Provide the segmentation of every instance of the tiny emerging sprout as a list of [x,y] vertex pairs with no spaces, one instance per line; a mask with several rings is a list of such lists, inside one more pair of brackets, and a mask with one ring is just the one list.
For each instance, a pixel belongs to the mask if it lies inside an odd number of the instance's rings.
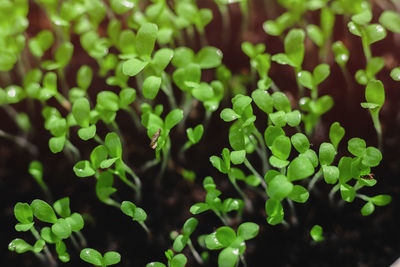
[[157,147],[157,142],[161,132],[161,128],[159,128],[155,134],[153,136],[149,145],[152,149],[156,149]]

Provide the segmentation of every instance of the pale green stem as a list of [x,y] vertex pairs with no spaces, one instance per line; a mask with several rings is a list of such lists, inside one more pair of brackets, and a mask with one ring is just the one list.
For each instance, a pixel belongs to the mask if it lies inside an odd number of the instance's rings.
[[22,148],[26,149],[30,152],[29,153],[35,156],[38,154],[38,149],[35,145],[30,142],[25,138],[22,138],[18,136],[15,136],[4,131],[0,129],[0,137],[1,137],[13,142]]
[[370,199],[368,196],[361,194],[356,194],[355,196],[367,202],[371,200]]
[[317,173],[315,173],[315,174],[311,180],[308,186],[308,191],[314,190],[313,189],[315,185],[322,176],[322,169],[321,167]]
[[144,222],[138,221],[138,222],[145,231],[147,234],[149,239],[152,239],[152,234],[148,227],[147,226]]
[[[52,254],[50,252],[46,244],[45,244],[43,248],[43,250],[50,264],[50,266],[55,267],[53,266],[58,266],[58,265]],[[34,236],[36,240],[41,240],[41,238],[39,234],[35,228],[33,226],[30,230],[33,235]]]
[[381,152],[383,151],[383,147],[382,132],[381,124],[379,118],[379,111],[376,112],[370,111],[371,116],[377,135],[378,143],[378,147]]
[[103,140],[97,135],[99,134],[95,134],[94,139],[95,141],[101,145],[104,145],[105,144]]
[[239,256],[240,258],[241,263],[242,261],[243,267],[247,267],[247,263],[243,254]]
[[174,96],[173,94],[173,90],[170,78],[169,77],[164,71],[162,74],[162,83],[161,88],[163,91],[167,96],[169,104],[171,108],[172,109],[176,109],[177,107],[176,101]]
[[161,184],[161,180],[164,174],[168,163],[170,151],[170,147],[167,143],[166,146],[162,151],[163,153],[161,167],[156,179],[156,183],[159,184]]
[[267,148],[264,139],[262,135],[258,130],[256,127],[254,133],[259,143],[260,143],[262,155],[261,156],[263,169],[263,173],[266,173],[267,170],[270,169],[269,162],[268,164],[268,159]]
[[261,183],[261,184],[265,190],[267,189],[267,185],[263,178],[255,169],[247,159],[244,160],[245,165],[254,175],[258,177]]
[[81,249],[75,237],[71,234],[70,237],[72,243],[74,247],[77,251],[81,251]]
[[230,23],[231,25],[230,19],[228,6],[223,4],[217,4],[219,11],[221,15],[222,21],[222,34],[221,32],[222,39],[222,43],[225,44],[229,43],[230,34],[229,36],[230,30]]
[[333,203],[333,199],[334,195],[340,188],[340,184],[339,183],[337,184],[333,187],[329,193],[329,199],[331,203]]
[[361,41],[362,39],[362,44],[364,52],[364,53],[366,60],[367,63],[371,60],[372,56],[371,50],[369,45],[367,41],[367,38],[363,38],[362,36]]
[[83,234],[79,231],[75,232],[74,232],[78,237],[79,238],[81,247],[85,247],[87,246],[87,242],[86,239]]
[[67,138],[65,142],[65,147],[70,151],[72,152],[75,160],[79,160],[81,157],[80,152]]
[[204,263],[204,262],[201,257],[197,251],[194,247],[192,243],[190,237],[187,242],[189,248],[196,261],[201,265],[205,264]]

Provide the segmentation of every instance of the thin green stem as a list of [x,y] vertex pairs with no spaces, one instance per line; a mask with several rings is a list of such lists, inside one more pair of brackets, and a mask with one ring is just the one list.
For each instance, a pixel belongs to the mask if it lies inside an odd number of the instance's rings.
[[74,157],[74,158],[76,161],[80,159],[81,157],[80,152],[67,138],[65,142],[65,147],[70,151],[71,151]]
[[335,194],[340,188],[340,184],[339,183],[337,184],[333,187],[329,193],[328,197],[329,195],[329,198],[330,202],[333,203],[333,199]]
[[267,147],[265,143],[264,139],[262,135],[258,130],[256,127],[254,133],[261,147],[261,156],[263,169],[263,173],[266,173],[267,170],[271,168],[270,167],[268,161]]
[[322,176],[322,168],[320,168],[316,174],[315,172],[315,174],[311,180],[308,186],[308,191],[314,190],[313,189],[315,185]]
[[138,222],[145,231],[147,234],[149,239],[152,239],[152,234],[148,227],[147,226],[144,222],[138,221]]
[[79,242],[81,247],[87,247],[87,243],[86,239],[83,234],[79,231],[75,232],[74,233],[78,236]]
[[[53,267],[58,265],[52,254],[50,252],[46,244],[45,244],[43,248],[43,250],[51,266]],[[41,240],[41,238],[38,232],[35,228],[36,227],[32,227],[30,230],[33,235],[34,236],[36,240]]]
[[156,183],[158,184],[161,184],[161,180],[164,174],[168,163],[170,152],[170,146],[168,143],[169,143],[167,140],[167,143],[164,148],[162,151],[163,153],[161,167],[156,179]]
[[369,45],[367,41],[367,38],[363,37],[362,38],[362,44],[364,52],[364,53],[366,60],[367,63],[371,60],[372,56],[371,50]]
[[22,148],[28,150],[31,155],[37,156],[38,152],[38,148],[33,144],[26,139],[18,136],[15,136],[0,129],[0,137],[1,137],[8,140],[13,142]]
[[230,30],[230,23],[231,25],[230,19],[229,10],[227,5],[221,4],[217,4],[219,11],[221,15],[222,21],[222,30],[221,35],[223,44],[225,44],[229,43],[230,35],[229,36]]
[[249,211],[252,211],[253,209],[252,203],[251,202],[246,195],[237,184],[235,179],[229,179],[236,190],[243,200],[245,204],[245,205]]
[[363,194],[356,194],[355,196],[367,202],[370,201],[370,197],[367,196]]
[[254,175],[260,179],[260,182],[261,184],[265,190],[267,189],[267,185],[263,178],[255,169],[247,159],[244,160],[245,165]]
[[243,254],[242,254],[239,256],[240,258],[241,263],[242,261],[243,267],[247,267],[247,263],[245,259]]
[[383,151],[383,147],[382,132],[381,124],[379,118],[379,110],[370,110],[371,117],[377,134],[378,143],[378,147],[380,151]]
[[81,248],[78,243],[75,237],[71,234],[70,237],[72,243],[74,247],[78,252],[79,250],[80,252]]
[[201,265],[205,264],[204,263],[204,262],[201,257],[200,255],[194,247],[192,242],[190,238],[189,238],[187,242],[189,248],[196,261]]
[[162,74],[162,78],[163,84],[162,82],[161,88],[163,91],[167,96],[169,104],[171,108],[172,109],[176,109],[177,107],[176,101],[174,96],[173,94],[173,90],[170,78],[169,77],[164,71]]

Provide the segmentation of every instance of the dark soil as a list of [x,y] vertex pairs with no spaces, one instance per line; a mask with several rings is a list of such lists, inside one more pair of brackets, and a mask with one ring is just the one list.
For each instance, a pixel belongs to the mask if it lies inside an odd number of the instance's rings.
[[[41,149],[37,159],[6,140],[0,140],[0,212],[2,217],[0,237],[3,266],[40,266],[39,262],[31,252],[21,255],[7,251],[7,244],[17,236],[33,243],[33,238],[27,233],[18,233],[13,229],[16,221],[13,215],[13,207],[17,201],[30,203],[35,198],[43,199],[44,195],[26,170],[31,160],[38,159],[44,164],[44,176],[56,200],[69,195],[71,199],[71,209],[85,215],[87,219],[83,232],[90,246],[101,251],[115,250],[121,253],[122,261],[118,266],[143,266],[152,261],[166,261],[163,253],[173,245],[168,233],[174,230],[179,231],[185,220],[190,217],[189,208],[195,203],[204,200],[205,193],[201,186],[202,179],[208,175],[213,176],[222,193],[222,198],[238,196],[226,177],[216,171],[209,162],[210,155],[218,155],[227,144],[228,124],[219,119],[219,111],[231,104],[226,99],[212,119],[208,130],[200,143],[187,152],[184,160],[178,160],[177,151],[172,150],[172,163],[163,178],[161,186],[155,186],[155,179],[159,166],[140,174],[144,186],[142,203],[136,203],[148,213],[147,223],[153,234],[153,238],[149,240],[142,228],[131,220],[120,211],[99,202],[95,194],[95,178],[79,179],[72,172],[73,161],[69,161],[64,153],[52,155],[47,146],[49,135],[44,129],[39,106],[35,104],[35,131],[29,139]],[[246,259],[250,266],[388,266],[400,256],[399,206],[400,202],[399,158],[400,144],[400,95],[399,86],[389,78],[390,69],[398,65],[400,46],[391,32],[387,38],[373,46],[373,56],[385,56],[386,66],[378,76],[386,86],[386,101],[381,115],[384,137],[383,160],[380,166],[373,170],[378,183],[375,187],[363,190],[366,195],[389,194],[393,197],[392,203],[385,207],[378,207],[370,217],[361,217],[360,210],[364,202],[359,200],[341,205],[338,196],[334,204],[330,203],[327,196],[331,187],[321,183],[306,204],[295,204],[296,219],[285,205],[286,219],[291,226],[271,226],[265,221],[264,201],[250,189],[246,189],[255,207],[254,213],[244,212],[244,221],[257,222],[261,227],[259,237],[247,242]],[[326,139],[331,122],[338,121],[346,128],[346,135],[340,146],[340,151],[345,151],[347,140],[353,137],[365,138],[368,145],[376,145],[376,137],[368,111],[361,108],[359,103],[364,101],[364,88],[354,83],[352,92],[347,92],[344,77],[330,57],[331,75],[321,88],[321,94],[331,94],[335,100],[335,106],[323,119],[312,140],[315,149]],[[269,53],[282,52],[283,45],[279,38],[267,36],[261,26],[263,21],[276,18],[281,12],[280,8],[268,1],[268,9],[259,1],[253,0],[250,29],[244,37],[234,34],[240,31],[240,16],[238,6],[233,5],[230,10],[233,22],[229,41],[220,41],[221,19],[210,0],[201,4],[213,8],[215,20],[207,29],[209,44],[222,48],[225,63],[235,73],[249,73],[248,59],[240,50],[240,41],[265,42]],[[136,130],[127,115],[119,112],[118,122],[125,137],[125,160],[137,171],[145,161],[153,159],[153,152],[148,146],[149,141],[144,132]],[[365,66],[360,40],[347,31],[345,18],[338,16],[333,40],[342,40],[350,49],[349,69],[352,74]],[[292,96],[296,96],[296,86],[292,71],[287,68],[274,64],[269,74],[281,89]],[[210,233],[222,224],[212,213],[206,213],[197,217],[200,225],[194,233],[193,241],[201,234]],[[77,38],[74,42],[77,53],[82,54],[70,67],[67,77],[73,82],[76,70],[83,64],[96,65],[83,54]],[[33,3],[30,14],[31,24],[28,32],[34,35],[43,27],[49,27],[43,19],[38,19],[40,12]],[[304,69],[311,69],[319,62],[315,46],[308,42]],[[316,224],[323,226],[325,240],[320,243],[313,242],[309,234],[310,228]],[[82,142],[72,133],[72,142],[83,149],[82,157],[86,159],[95,144]],[[4,112],[0,112],[1,128],[17,134],[17,129]],[[116,181],[119,201],[134,199],[132,192]],[[71,258],[70,266],[88,266],[78,258],[80,254],[67,242]],[[197,177],[194,183],[184,180],[178,173],[180,167],[195,171]],[[202,120],[203,111],[200,105],[191,115],[188,126],[194,126]],[[176,129],[172,134],[172,144],[179,148],[187,137]],[[92,96],[96,95],[96,90],[104,89],[104,80],[97,80],[89,90]],[[211,252],[209,266],[216,266],[217,252]],[[189,259],[188,266],[197,266],[192,256],[187,250],[183,251]],[[318,15],[311,13],[307,19],[318,23]],[[266,125],[258,118],[259,130],[264,131]],[[376,18],[382,11],[379,6],[374,6]]]

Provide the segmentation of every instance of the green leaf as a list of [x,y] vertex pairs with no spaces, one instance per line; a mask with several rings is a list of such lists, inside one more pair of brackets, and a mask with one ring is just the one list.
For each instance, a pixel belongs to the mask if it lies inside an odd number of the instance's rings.
[[400,67],[395,67],[397,68],[393,68],[390,73],[391,78],[396,81],[400,81]]
[[206,236],[205,240],[205,244],[208,249],[213,250],[220,249],[224,247],[219,241],[216,237],[216,232],[215,232]]
[[323,45],[324,41],[324,39],[323,34],[321,30],[318,26],[312,24],[308,24],[306,29],[307,33],[307,34],[312,41],[318,46],[320,47]]
[[274,105],[275,109],[279,111],[290,112],[291,110],[291,106],[290,102],[288,98],[284,93],[280,92],[274,92],[272,95]]
[[363,216],[367,216],[373,213],[375,209],[375,208],[374,204],[370,201],[368,201],[363,207],[362,206],[361,213]]
[[247,222],[240,224],[237,231],[237,235],[245,240],[249,240],[252,239],[258,235],[259,231],[259,227],[256,223],[250,222]]
[[319,160],[321,165],[330,165],[333,161],[337,152],[336,151],[333,145],[329,143],[324,143],[326,142],[322,143],[319,149]]
[[277,137],[276,137],[272,145],[272,146],[271,150],[273,155],[282,160],[286,160],[289,157],[291,149],[291,143],[289,137],[288,137],[281,135]]
[[246,151],[244,150],[240,150],[238,151],[232,151],[230,155],[230,160],[231,160],[233,164],[242,164],[244,162],[246,154]]
[[293,189],[293,184],[283,175],[277,175],[269,182],[267,190],[267,193],[270,198],[276,200],[281,200],[289,195]]
[[290,162],[290,161],[280,159],[274,156],[270,156],[269,161],[270,165],[276,168],[283,168],[287,166]]
[[58,237],[62,239],[64,239],[68,238],[71,234],[72,232],[70,224],[64,219],[62,218],[60,218],[53,224],[51,228],[53,233]]
[[66,66],[69,62],[73,54],[74,46],[69,42],[65,42],[58,47],[55,53],[55,60],[60,68],[62,68]]
[[187,261],[187,259],[185,255],[183,254],[178,254],[174,256],[170,262],[170,266],[173,267],[184,267],[186,265]]
[[92,124],[94,125],[92,125],[88,127],[82,128],[78,130],[78,135],[82,140],[86,141],[94,137],[96,133],[96,125]]
[[349,157],[342,157],[339,162],[338,167],[340,172],[339,179],[340,183],[343,184],[350,180],[352,178],[351,167],[352,159]]
[[128,76],[135,76],[139,73],[147,66],[148,62],[143,61],[135,58],[131,59],[130,59],[124,62],[122,66],[122,73]]
[[364,140],[359,138],[353,138],[348,141],[348,151],[355,156],[361,157],[364,153],[366,149],[366,144]]
[[203,82],[199,84],[192,90],[192,95],[199,100],[204,102],[205,101],[209,100],[214,96],[214,92],[212,87],[208,84]]
[[379,19],[380,24],[381,24],[387,29],[391,31],[396,33],[400,33],[400,16],[397,12],[389,10],[385,10],[381,15]]
[[188,240],[188,236],[184,235],[178,235],[174,241],[173,244],[173,250],[176,252],[180,252],[184,249],[186,245]]
[[108,153],[110,157],[122,158],[122,148],[121,143],[119,137],[116,133],[112,132],[106,135],[105,141],[105,145],[108,150]]
[[121,256],[118,252],[110,251],[105,253],[103,259],[103,264],[106,266],[114,265],[120,262],[121,258]]
[[68,262],[70,259],[70,255],[67,253],[66,248],[67,250],[65,243],[62,241],[60,241],[56,243],[56,251],[59,259],[63,262]]
[[215,236],[219,243],[221,243],[224,247],[228,247],[235,239],[236,238],[236,234],[234,230],[231,228],[227,226],[224,226],[217,229]]
[[310,176],[314,173],[314,168],[312,164],[309,159],[305,156],[304,155],[300,155],[294,159],[289,165],[287,171],[287,176],[290,182],[291,181],[300,180],[306,178]]
[[385,38],[386,36],[386,30],[379,24],[370,24],[365,28],[365,32],[366,38],[368,44],[372,44]]
[[327,166],[326,165],[322,166],[322,167],[324,179],[327,184],[335,184],[339,178],[340,171],[339,170],[336,166]]
[[9,243],[8,248],[11,251],[15,251],[18,253],[24,253],[28,251],[32,250],[32,246],[27,243],[23,240],[19,238],[16,238]]
[[288,196],[287,197],[292,200],[298,203],[304,203],[308,200],[309,196],[309,192],[303,187],[299,185],[294,185],[292,190]]
[[368,147],[362,157],[362,164],[363,164],[369,167],[377,167],[382,159],[382,155],[380,151],[377,148],[373,147]]
[[43,201],[38,199],[34,199],[30,205],[34,216],[38,219],[43,222],[51,223],[55,223],[57,222],[57,218],[54,212],[54,211],[50,205]]
[[221,64],[222,56],[223,56],[221,50],[218,49],[214,47],[208,46],[206,46],[201,49],[196,55],[194,60],[199,64],[202,69],[216,68],[217,67]]
[[209,205],[205,203],[197,203],[193,205],[192,205],[190,209],[190,212],[194,215],[200,214],[201,213],[210,209]]
[[232,100],[233,108],[234,111],[240,115],[243,114],[251,103],[252,102],[252,98],[249,97],[241,94],[237,94]]
[[390,195],[376,195],[378,196],[371,197],[369,200],[374,204],[378,206],[383,206],[387,205],[391,202],[392,198]]
[[304,153],[306,151],[310,148],[310,144],[308,139],[304,134],[300,133],[296,133],[291,137],[291,141],[296,150],[300,153]]
[[339,144],[345,133],[345,132],[344,128],[340,126],[340,123],[336,122],[335,122],[331,125],[329,133],[329,138],[332,144],[334,145],[335,149],[337,149]]
[[109,91],[101,91],[97,96],[97,105],[101,106],[104,109],[110,111],[118,111],[119,109],[119,99],[118,95],[113,92]]
[[86,248],[80,251],[80,258],[84,261],[97,266],[102,266],[102,262],[103,258],[101,254],[96,250],[91,248]]
[[193,62],[195,56],[193,50],[187,47],[177,47],[174,52],[174,56],[172,60],[172,64],[176,67],[181,68],[186,67],[188,64]]
[[275,126],[268,126],[264,133],[264,138],[267,145],[267,146],[271,148],[273,143],[276,138],[283,135],[284,137],[285,133],[281,127]]
[[46,244],[44,240],[40,239],[36,241],[33,247],[33,250],[32,251],[36,253],[38,253],[42,251],[45,245]]
[[78,99],[73,103],[72,110],[72,114],[77,123],[82,127],[88,127],[90,122],[90,105],[88,99],[84,97]]
[[203,135],[204,129],[203,125],[199,124],[193,129],[194,128],[189,128],[186,130],[188,138],[192,144],[194,144],[198,143]]
[[314,83],[312,75],[309,71],[302,71],[297,74],[297,79],[300,84],[305,87],[312,90],[313,88],[314,90]]
[[251,96],[256,105],[263,111],[268,114],[272,112],[273,110],[273,100],[270,94],[266,91],[261,89],[256,89],[258,90],[253,91]]
[[350,32],[355,35],[361,37],[361,30],[360,26],[351,21],[347,25]]
[[166,267],[166,265],[162,263],[158,262],[153,262],[149,263],[145,266],[148,267]]
[[32,222],[33,222],[33,212],[30,205],[27,203],[18,202],[14,207],[14,213],[15,217],[20,223],[24,224],[28,224]]
[[235,267],[239,257],[239,249],[237,248],[228,247],[224,249],[223,249],[218,256],[218,266],[221,267]]
[[220,114],[221,119],[227,122],[233,121],[241,117],[239,114],[238,114],[233,110],[229,108],[226,108],[222,110]]
[[0,49],[0,71],[10,71],[14,66],[17,60],[17,57],[14,52],[4,49]]
[[304,42],[305,34],[303,30],[299,29],[291,29],[285,38],[284,42],[285,52],[293,64],[297,67],[301,67],[303,61],[304,55]]
[[119,158],[112,158],[104,160],[100,163],[99,167],[103,169],[106,169],[111,167]]
[[57,200],[53,205],[55,212],[60,216],[64,218],[68,217],[71,213],[70,208],[70,201],[69,197],[64,197],[64,198]]
[[183,118],[183,110],[179,109],[175,109],[171,111],[170,111],[166,117],[165,120],[165,127],[168,131],[169,130],[176,126]]
[[368,81],[373,78],[374,78],[377,73],[384,67],[385,63],[383,58],[381,57],[372,57],[367,64],[366,71]]
[[84,226],[84,221],[82,216],[78,213],[73,213],[72,215],[66,218],[65,219],[70,226],[72,231],[77,232],[81,230]]
[[157,25],[152,23],[146,23],[142,24],[137,33],[136,40],[136,48],[138,55],[145,59],[146,59],[150,58],[154,48],[157,37],[158,29]]
[[314,85],[318,85],[324,81],[330,74],[330,66],[327,64],[320,64],[314,69],[313,74],[313,79]]
[[323,228],[319,225],[314,225],[310,231],[310,234],[313,240],[317,242],[323,241],[324,240],[323,233]]
[[35,37],[30,39],[28,44],[31,52],[35,57],[42,57],[45,51],[49,49],[52,45],[54,41],[54,37],[51,31],[47,30],[41,30]]
[[174,51],[172,49],[166,48],[162,48],[155,52],[152,62],[153,65],[157,70],[159,72],[163,71],[168,65],[171,61],[174,55]]
[[119,94],[119,107],[125,109],[136,99],[136,90],[132,88],[125,88],[121,90]]
[[87,177],[92,176],[95,174],[95,170],[93,170],[89,161],[85,160],[77,162],[74,166],[73,169],[73,170],[76,176],[81,177]]
[[160,77],[154,76],[150,76],[146,78],[143,84],[143,95],[144,97],[149,99],[153,99],[156,97],[161,85],[162,80],[161,79]]
[[183,226],[182,231],[184,235],[189,236],[193,233],[196,228],[198,224],[198,220],[196,218],[192,217],[187,220],[186,221]]
[[377,104],[381,106],[382,106],[385,100],[385,94],[383,85],[381,81],[377,80],[372,80],[370,81],[369,81],[366,88],[365,95],[367,102]]
[[341,184],[340,187],[340,191],[342,199],[346,201],[347,202],[352,202],[354,200],[355,196],[355,191],[353,187],[347,184]]
[[301,121],[301,114],[298,110],[294,110],[294,111],[286,113],[285,115],[285,119],[288,125],[292,127],[295,127],[299,125]]
[[107,159],[108,153],[107,148],[103,145],[99,145],[93,149],[90,156],[90,160],[92,164],[93,169],[98,169],[100,166],[101,162],[102,162]]
[[336,42],[332,44],[332,50],[334,54],[335,58],[335,60],[338,64],[340,66],[343,68],[344,68],[346,64],[349,59],[349,52],[348,50],[341,41],[336,41]]
[[269,117],[274,125],[280,127],[284,127],[286,124],[286,115],[284,111],[276,111],[278,112],[271,113],[270,112]]
[[352,21],[360,25],[365,25],[369,23],[372,19],[372,12],[368,9],[364,9],[363,11],[359,13],[352,16]]
[[87,89],[90,85],[93,77],[93,73],[92,69],[88,66],[86,65],[84,65],[80,67],[77,73],[77,83],[80,89],[81,88],[83,90],[87,90]]
[[284,213],[283,208],[281,202],[273,199],[269,199],[266,201],[265,208],[266,212],[268,216],[267,218],[267,222],[272,225],[275,225],[281,223],[284,217]]
[[[117,14],[122,14],[127,12],[136,6],[137,2],[137,0],[110,0],[110,5],[113,11]],[[109,265],[108,263],[107,265]]]

